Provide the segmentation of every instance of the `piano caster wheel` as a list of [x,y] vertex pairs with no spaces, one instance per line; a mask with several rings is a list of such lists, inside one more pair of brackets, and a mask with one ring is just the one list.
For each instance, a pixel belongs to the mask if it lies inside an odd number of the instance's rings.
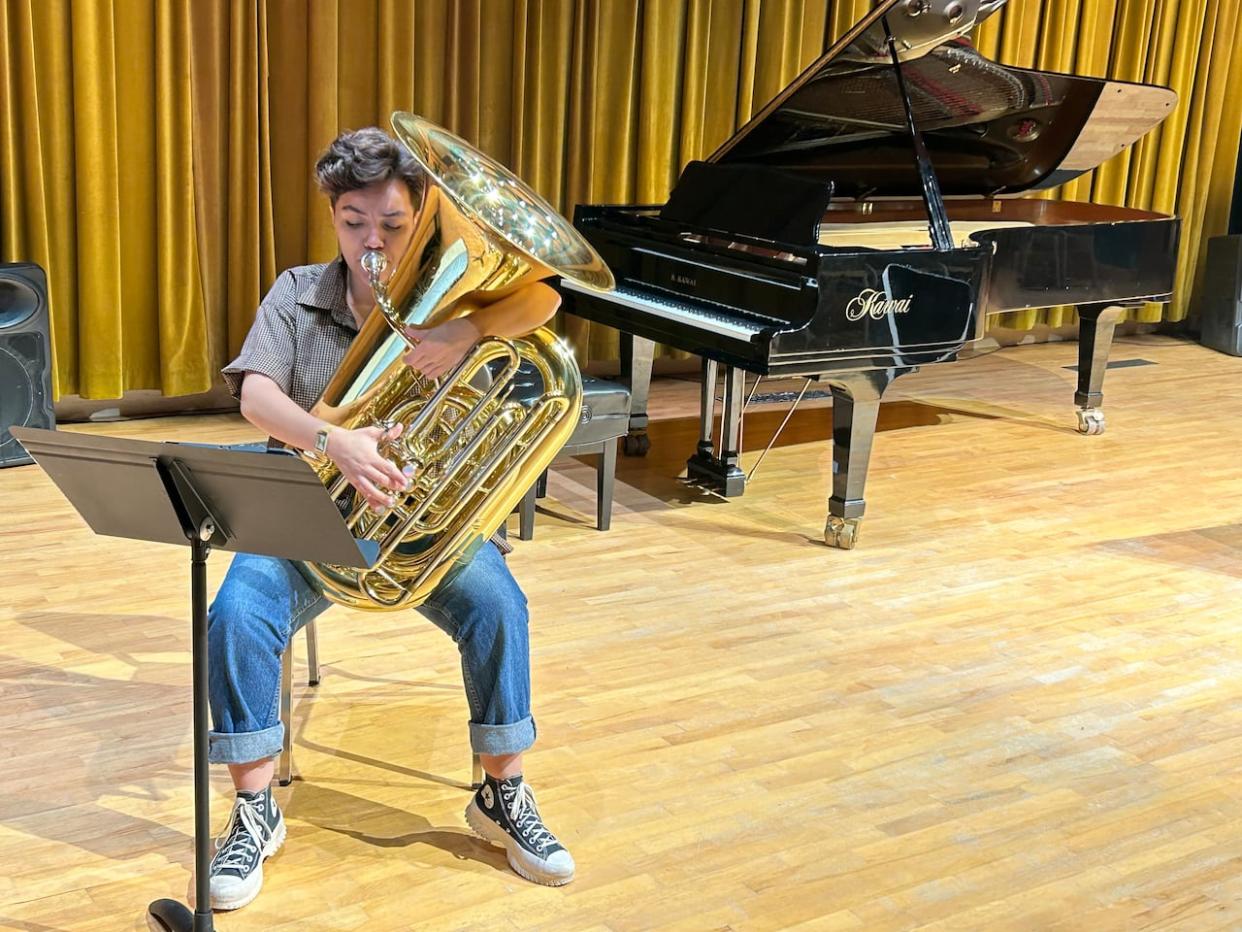
[[854,549],[857,542],[861,518],[846,519],[835,516],[830,516],[825,526],[824,535],[825,543],[829,546],[847,550]]
[[648,434],[644,433],[629,434],[624,437],[623,442],[623,451],[626,456],[633,456],[642,457],[646,456],[650,448],[650,440]]
[[1098,435],[1105,432],[1106,424],[1104,412],[1099,408],[1082,408],[1077,410],[1078,423],[1077,428],[1079,432],[1088,435]]

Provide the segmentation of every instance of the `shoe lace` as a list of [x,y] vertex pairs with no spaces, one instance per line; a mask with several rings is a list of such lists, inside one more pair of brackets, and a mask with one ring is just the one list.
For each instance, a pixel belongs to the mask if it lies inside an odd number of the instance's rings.
[[533,791],[529,785],[523,782],[513,789],[506,787],[505,796],[511,797],[507,800],[508,812],[511,823],[515,825],[529,841],[541,851],[550,845],[556,843],[556,837],[544,826],[538,812],[536,799]]
[[224,832],[216,841],[217,853],[212,866],[217,869],[236,868],[245,868],[271,837],[272,831],[260,811],[259,800],[249,801],[239,797],[236,801]]

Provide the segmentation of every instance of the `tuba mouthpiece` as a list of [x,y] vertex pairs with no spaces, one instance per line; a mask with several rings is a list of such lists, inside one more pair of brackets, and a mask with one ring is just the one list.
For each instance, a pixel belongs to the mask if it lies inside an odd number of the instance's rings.
[[382,251],[374,250],[369,250],[363,254],[360,261],[363,268],[372,278],[378,278],[383,272],[387,265],[387,259],[385,255]]

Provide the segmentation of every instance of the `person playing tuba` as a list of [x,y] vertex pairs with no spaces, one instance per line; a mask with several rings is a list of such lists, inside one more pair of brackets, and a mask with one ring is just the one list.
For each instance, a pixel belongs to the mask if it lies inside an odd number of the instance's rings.
[[[388,490],[407,488],[410,478],[378,452],[381,442],[395,439],[402,427],[336,428],[309,414],[376,302],[362,259],[365,252],[382,252],[389,271],[397,267],[413,237],[425,177],[409,151],[375,127],[343,133],[328,146],[315,165],[318,185],[329,201],[340,254],[331,262],[292,268],[280,275],[263,301],[238,357],[221,371],[245,418],[275,439],[302,450],[320,450],[376,511],[393,505]],[[243,907],[257,896],[263,883],[263,863],[285,841],[285,822],[270,788],[284,733],[276,712],[283,651],[294,634],[330,604],[301,565],[276,558],[237,554],[209,611],[210,762],[227,765],[237,794],[211,866],[212,908],[225,910]],[[523,774],[523,753],[535,742],[536,728],[532,717],[527,602],[494,540],[478,550],[466,566],[444,580],[416,610],[451,637],[458,645],[470,714],[469,739],[485,770],[484,783],[466,808],[467,823],[485,839],[505,847],[510,866],[526,879],[553,886],[570,882],[576,869],[571,855],[545,825]],[[559,305],[559,295],[545,283],[535,281],[468,314],[409,334],[414,345],[404,361],[430,380],[448,373],[483,336],[524,337],[549,320]]]

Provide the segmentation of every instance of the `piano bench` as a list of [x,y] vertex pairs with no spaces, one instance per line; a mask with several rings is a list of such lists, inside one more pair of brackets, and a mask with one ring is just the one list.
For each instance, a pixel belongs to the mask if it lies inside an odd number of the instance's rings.
[[[620,383],[584,376],[582,408],[578,425],[558,456],[575,456],[598,454],[596,469],[597,501],[597,530],[606,531],[610,526],[618,439],[628,432],[630,404],[630,391]],[[546,473],[529,489],[519,505],[519,540],[532,540],[534,532],[536,501],[546,495]]]

